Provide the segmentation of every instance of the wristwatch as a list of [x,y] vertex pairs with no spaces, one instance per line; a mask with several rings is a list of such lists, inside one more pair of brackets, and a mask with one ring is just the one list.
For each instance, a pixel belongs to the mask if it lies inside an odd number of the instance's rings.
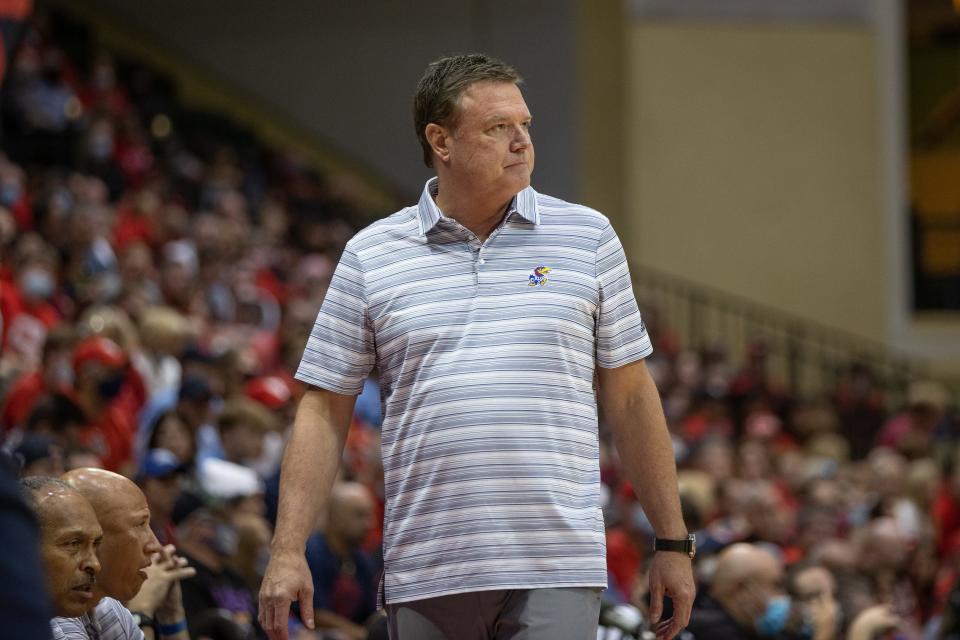
[[155,625],[155,621],[152,617],[145,613],[137,611],[131,611],[131,615],[136,625],[141,628],[147,627],[152,629]]
[[696,543],[695,534],[690,534],[684,539],[666,539],[654,538],[653,551],[667,551],[685,553],[692,559],[696,556]]

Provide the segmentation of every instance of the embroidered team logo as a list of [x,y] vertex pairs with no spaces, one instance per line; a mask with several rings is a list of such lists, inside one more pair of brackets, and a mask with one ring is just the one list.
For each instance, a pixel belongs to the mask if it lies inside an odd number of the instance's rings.
[[528,277],[528,286],[545,286],[548,281],[546,274],[550,272],[552,268],[545,266],[537,266]]

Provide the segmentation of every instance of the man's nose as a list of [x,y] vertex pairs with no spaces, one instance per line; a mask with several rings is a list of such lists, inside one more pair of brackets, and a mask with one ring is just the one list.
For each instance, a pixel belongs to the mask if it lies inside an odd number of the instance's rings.
[[91,548],[82,559],[80,568],[85,572],[95,575],[101,571],[101,565],[95,549]]
[[520,150],[530,146],[531,142],[530,132],[525,126],[518,126],[515,130],[515,134],[512,143],[514,150]]
[[144,552],[149,559],[153,554],[162,552],[162,546],[156,536],[152,529],[149,529],[149,538],[144,548]]

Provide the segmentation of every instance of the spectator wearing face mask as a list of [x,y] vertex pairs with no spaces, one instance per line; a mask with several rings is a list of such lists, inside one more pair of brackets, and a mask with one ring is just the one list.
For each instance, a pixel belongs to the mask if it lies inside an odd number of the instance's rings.
[[15,427],[21,427],[37,403],[45,394],[66,392],[73,386],[73,375],[71,356],[76,339],[73,329],[66,325],[59,325],[46,334],[42,351],[40,367],[23,375],[12,384],[6,396],[0,415],[0,424],[4,433]]
[[[784,571],[781,561],[770,552],[756,545],[737,543],[721,552],[707,593],[701,595],[695,604],[687,630],[691,638],[698,640],[754,640],[764,638],[789,640],[812,637],[811,631],[803,629],[803,613],[801,607],[793,604],[784,591]],[[820,640],[826,640],[830,635],[816,636]]]
[[132,475],[132,449],[136,426],[136,407],[121,397],[129,376],[127,355],[114,341],[96,335],[80,342],[74,351],[73,362],[75,377],[74,399],[87,418],[87,425],[80,430],[79,443],[92,449],[101,459],[105,468],[112,471],[122,470]]
[[13,281],[0,285],[0,315],[4,320],[2,328],[2,344],[5,349],[12,349],[20,354],[27,364],[36,364],[40,357],[46,332],[62,321],[61,313],[52,302],[57,289],[57,275],[58,261],[56,255],[47,245],[35,251],[21,256],[16,265]]

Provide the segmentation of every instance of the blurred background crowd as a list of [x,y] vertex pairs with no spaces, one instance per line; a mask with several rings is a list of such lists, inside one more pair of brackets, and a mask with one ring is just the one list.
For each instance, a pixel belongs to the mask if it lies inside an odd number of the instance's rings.
[[[3,88],[0,170],[0,438],[26,475],[57,475],[77,467],[102,467],[134,478],[148,499],[153,529],[161,543],[173,543],[199,572],[182,585],[188,622],[195,637],[262,638],[256,623],[256,597],[275,518],[280,456],[302,387],[292,376],[341,250],[354,231],[366,222],[357,201],[363,184],[320,173],[296,154],[264,145],[224,115],[192,111],[179,102],[173,83],[143,63],[119,58],[55,13],[36,11],[8,61]],[[648,362],[658,383],[674,440],[685,516],[700,545],[695,567],[702,591],[693,617],[709,621],[712,608],[726,605],[721,587],[711,588],[720,551],[740,541],[770,550],[784,572],[774,583],[741,590],[741,599],[762,601],[771,590],[787,592],[819,637],[843,637],[856,619],[883,604],[895,621],[878,625],[911,638],[960,637],[960,421],[954,396],[935,380],[915,380],[903,395],[889,396],[867,362],[852,365],[822,394],[800,397],[769,370],[770,344],[755,339],[744,354],[687,343],[639,296],[656,351]],[[375,378],[360,396],[333,499],[308,546],[321,636],[366,639],[379,579],[383,492],[379,450],[380,397]],[[606,433],[601,429],[601,466],[608,531],[609,602],[646,609],[646,563],[653,535]]]

